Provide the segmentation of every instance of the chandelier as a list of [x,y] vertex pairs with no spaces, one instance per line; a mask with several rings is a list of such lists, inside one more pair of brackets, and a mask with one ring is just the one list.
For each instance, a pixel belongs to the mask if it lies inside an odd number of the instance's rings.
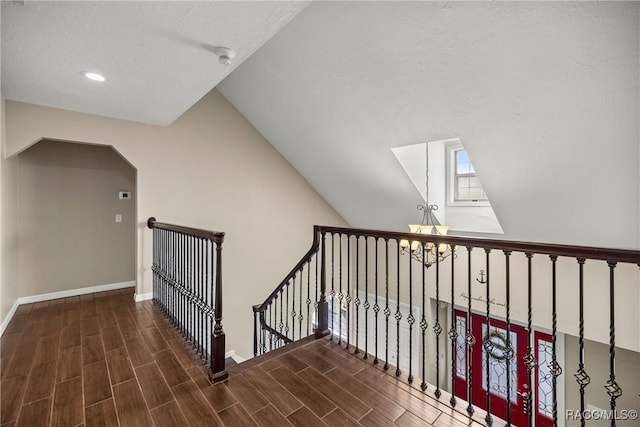
[[[441,225],[434,213],[438,208],[438,204],[429,204],[429,173],[428,142],[425,146],[425,163],[426,167],[425,180],[425,203],[417,206],[417,209],[423,213],[421,224],[409,224],[410,233],[433,235],[446,235],[448,231],[449,227],[445,225]],[[423,243],[419,241],[415,241],[409,242],[409,240],[404,239],[400,241],[401,253],[402,255],[410,254],[413,259],[424,264],[427,269],[436,262],[439,262],[453,254],[455,258],[455,252],[452,250],[447,253],[448,244],[442,244],[436,245],[432,243]]]

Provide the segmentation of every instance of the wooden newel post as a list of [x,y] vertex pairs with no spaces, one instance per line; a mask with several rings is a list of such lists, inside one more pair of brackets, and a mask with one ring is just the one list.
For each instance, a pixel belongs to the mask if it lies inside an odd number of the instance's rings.
[[211,338],[211,365],[208,373],[210,382],[215,383],[224,380],[229,377],[225,367],[225,335],[222,324],[222,273],[221,269],[222,265],[222,243],[223,239],[216,240],[216,257],[215,264],[216,270],[215,274],[214,319],[214,323],[213,332]]
[[326,299],[326,262],[325,232],[321,231],[321,254],[320,291],[320,299],[318,302],[318,316],[317,327],[315,331],[315,337],[318,338],[324,337],[330,333],[328,326],[328,302]]

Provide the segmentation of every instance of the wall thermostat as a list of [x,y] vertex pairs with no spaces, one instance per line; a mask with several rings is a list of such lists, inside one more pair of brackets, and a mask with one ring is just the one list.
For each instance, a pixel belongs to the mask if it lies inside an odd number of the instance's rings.
[[120,191],[119,194],[119,199],[124,200],[132,199],[131,198],[131,192],[127,191]]

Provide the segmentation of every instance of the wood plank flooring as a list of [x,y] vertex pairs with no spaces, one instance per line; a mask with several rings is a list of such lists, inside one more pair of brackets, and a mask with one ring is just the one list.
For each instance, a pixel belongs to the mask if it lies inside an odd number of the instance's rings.
[[161,313],[150,301],[134,303],[132,288],[30,304],[20,306],[2,337],[0,351],[0,425],[5,426],[244,426],[435,426],[439,427],[480,426],[484,414],[478,411],[471,420],[462,411],[466,404],[454,410],[447,404],[449,397],[444,394],[439,401],[366,361],[361,360],[328,340],[308,340],[280,351],[229,367],[229,379],[212,387],[208,382],[205,367]]

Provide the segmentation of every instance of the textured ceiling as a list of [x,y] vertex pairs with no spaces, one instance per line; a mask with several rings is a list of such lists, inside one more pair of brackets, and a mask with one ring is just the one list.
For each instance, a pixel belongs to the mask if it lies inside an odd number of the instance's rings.
[[[308,2],[265,1],[247,2],[218,1],[208,2],[176,2],[154,1],[132,2],[88,1],[29,1],[25,2],[2,2],[2,93],[9,99],[153,124],[167,125],[177,118],[217,84],[306,6]],[[221,45],[233,48],[237,54],[230,66],[222,66],[210,48]],[[97,84],[87,80],[80,74],[84,71],[98,71],[107,77],[107,83]]]
[[639,3],[589,2],[314,2],[220,84],[219,89],[353,226],[400,229],[420,218],[414,208],[422,199],[389,148],[459,137],[469,152],[507,238],[527,240],[624,247],[640,247],[639,58]]
[[[170,123],[216,85],[220,90],[346,220],[358,227],[401,229],[420,218],[414,208],[422,198],[391,152],[392,147],[456,138],[463,140],[508,239],[640,248],[640,2],[362,2],[144,2],[2,2],[2,90],[5,98],[160,125]],[[211,45],[227,45],[238,51],[231,67],[223,67],[210,52]],[[109,81],[97,86],[79,75],[90,68],[105,73]]]

